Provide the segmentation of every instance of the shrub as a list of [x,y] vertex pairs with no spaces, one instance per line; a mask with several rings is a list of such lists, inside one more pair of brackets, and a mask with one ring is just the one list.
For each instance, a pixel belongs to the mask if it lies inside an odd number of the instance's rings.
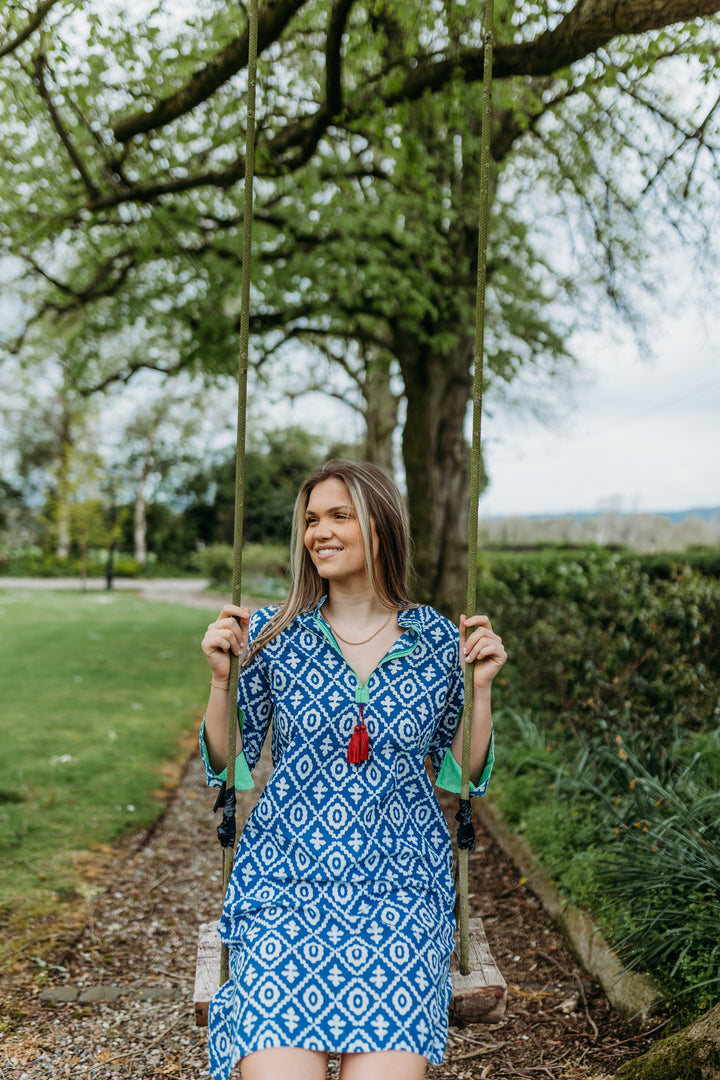
[[[288,549],[283,545],[247,544],[243,549],[242,569],[243,573],[243,593],[255,596],[276,599],[285,594],[288,586],[289,562]],[[211,585],[225,589],[231,586],[233,574],[233,550],[231,546],[218,544],[209,546],[198,552],[197,561],[199,569],[210,581]]]
[[[30,546],[26,548],[11,551],[2,565],[2,572],[10,576],[47,577],[79,577],[81,573],[80,559],[74,555],[67,559],[59,559],[54,553],[48,552],[37,546]],[[138,577],[143,573],[143,568],[129,555],[118,551],[113,558],[113,572],[115,576]],[[101,577],[105,575],[108,556],[108,549],[94,548],[87,551],[86,572],[89,577]]]
[[122,554],[114,556],[113,563],[113,575],[119,577],[137,578],[144,574],[144,568],[134,559],[129,556]]
[[233,549],[230,545],[216,544],[200,550],[197,555],[197,563],[201,573],[209,579],[211,585],[215,586],[228,587],[232,581],[233,573]]
[[499,709],[497,721],[504,748],[498,762],[496,798],[509,825],[524,833],[558,887],[574,902],[592,909],[628,966],[651,972],[669,1000],[690,1015],[720,1000],[720,941],[717,934],[717,912],[720,899],[720,849],[715,834],[720,804],[720,729],[697,735],[677,725],[666,743],[639,729],[626,740],[601,733],[589,740],[575,737],[558,725],[554,731],[536,717]]
[[651,579],[673,579],[685,570],[690,569],[705,577],[720,578],[720,548],[709,546],[688,547],[683,553],[628,554],[628,558],[634,558]]
[[720,802],[720,794],[713,792],[701,798],[681,799],[676,789],[668,790],[652,779],[645,779],[646,795],[658,796],[648,817],[625,823],[617,832],[618,843],[601,854],[598,869],[608,903],[602,913],[609,923],[614,940],[627,966],[654,972],[668,997],[688,1013],[702,1011],[720,999],[720,938],[718,934],[718,906],[720,902],[720,848],[716,836],[716,824]]
[[650,578],[638,560],[592,548],[579,554],[552,551],[522,558],[484,555],[480,565],[479,592],[506,642],[511,660],[505,675],[522,706],[548,711],[575,733],[589,736],[601,729],[624,735],[638,727],[660,734],[676,723],[694,730],[717,726],[720,715],[720,581],[681,567],[673,578]]

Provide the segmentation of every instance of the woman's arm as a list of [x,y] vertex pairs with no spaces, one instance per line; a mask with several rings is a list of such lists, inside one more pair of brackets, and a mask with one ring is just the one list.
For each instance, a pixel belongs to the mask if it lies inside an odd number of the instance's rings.
[[[487,760],[492,734],[491,689],[493,680],[507,659],[501,638],[493,632],[489,618],[483,614],[467,618],[461,614],[460,623],[460,654],[465,663],[473,663],[473,701],[471,723],[470,781],[474,786],[479,783]],[[451,751],[457,763],[461,764],[464,722],[462,718],[451,745]]]
[[[211,685],[205,718],[205,741],[211,766],[215,772],[220,773],[227,765],[227,722],[230,690],[229,683],[231,651],[239,657],[247,646],[250,610],[229,604],[224,606],[217,620],[209,625],[201,645],[202,650],[211,669]],[[237,739],[237,753],[243,748],[238,726]]]

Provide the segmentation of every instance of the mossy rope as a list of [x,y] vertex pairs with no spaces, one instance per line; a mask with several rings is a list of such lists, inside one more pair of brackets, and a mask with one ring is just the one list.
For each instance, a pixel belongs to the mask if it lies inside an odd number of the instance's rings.
[[[488,217],[493,44],[494,0],[486,0],[485,17],[477,277],[473,391],[473,424],[468,503],[468,550],[466,592],[466,612],[474,614],[477,598],[478,520],[481,468],[481,438]],[[232,604],[241,605],[245,470],[246,420],[249,331],[249,311],[255,144],[256,87],[258,38],[258,0],[250,0],[249,17],[247,119],[245,165],[237,422]],[[461,974],[469,974],[469,925],[468,858],[474,844],[469,807],[471,728],[473,689],[473,668],[469,664],[465,671],[465,693],[459,821],[458,889],[459,963]],[[227,730],[227,775],[222,823],[218,831],[223,850],[223,896],[227,890],[232,869],[235,834],[235,778],[237,703],[231,693],[228,703]],[[222,945],[220,985],[228,980],[228,950]],[[230,686],[238,684],[238,657],[231,653]]]

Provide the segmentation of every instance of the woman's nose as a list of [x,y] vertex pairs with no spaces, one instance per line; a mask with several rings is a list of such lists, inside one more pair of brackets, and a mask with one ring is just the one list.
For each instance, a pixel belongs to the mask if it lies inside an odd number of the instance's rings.
[[319,520],[315,528],[315,538],[326,538],[332,534],[332,530],[331,523],[327,520]]

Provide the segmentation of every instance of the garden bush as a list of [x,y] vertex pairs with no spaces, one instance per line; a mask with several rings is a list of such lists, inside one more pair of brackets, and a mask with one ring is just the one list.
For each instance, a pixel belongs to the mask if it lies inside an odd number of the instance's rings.
[[639,560],[597,548],[578,553],[550,551],[522,557],[483,556],[480,563],[479,594],[506,642],[511,660],[504,677],[523,706],[550,712],[573,732],[588,735],[604,729],[623,735],[639,727],[665,732],[677,724],[698,731],[720,722],[720,581],[681,565],[673,577],[650,577]]
[[[80,577],[82,572],[81,559],[75,554],[66,559],[62,559],[38,546],[33,546],[11,550],[5,553],[0,570],[0,574],[22,577]],[[134,558],[124,552],[117,552],[113,559],[113,572],[115,576],[130,577],[146,576],[146,568],[141,566]],[[85,570],[88,577],[99,578],[105,576],[108,558],[108,549],[94,548],[87,551]]]
[[[285,595],[288,587],[289,564],[287,548],[282,545],[247,544],[243,548],[243,590],[244,594],[262,598],[277,599]],[[233,549],[230,545],[216,544],[207,547],[198,552],[197,563],[200,570],[209,580],[211,585],[217,588],[227,589],[231,588],[233,573]]]
[[720,999],[720,939],[717,933],[717,913],[720,902],[720,848],[716,835],[720,804],[720,728],[699,735],[677,727],[669,743],[664,745],[640,730],[626,740],[601,733],[588,740],[556,727],[554,731],[537,718],[512,710],[499,709],[497,723],[503,749],[496,767],[493,794],[509,827],[524,834],[560,891],[573,902],[590,909],[629,967],[650,972],[680,1013],[692,1016]]
[[720,852],[715,835],[720,808],[720,583],[705,561],[702,573],[686,564],[653,557],[651,567],[643,559],[598,549],[481,556],[479,580],[482,601],[506,642],[511,659],[499,680],[504,706],[498,711],[499,754],[493,795],[510,827],[524,833],[558,887],[569,899],[591,910],[630,966],[651,972],[678,1010],[692,1015],[720,999],[720,949],[716,916],[720,901]]
[[222,544],[214,544],[200,550],[197,555],[197,562],[199,570],[209,581],[211,586],[226,587],[232,582],[233,570],[233,546]]

